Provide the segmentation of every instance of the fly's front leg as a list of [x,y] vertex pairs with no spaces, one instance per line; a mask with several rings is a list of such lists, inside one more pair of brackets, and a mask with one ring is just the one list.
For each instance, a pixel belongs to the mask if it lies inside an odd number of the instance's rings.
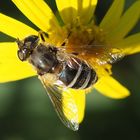
[[47,42],[47,40],[49,37],[48,33],[44,32],[45,31],[40,30],[38,33],[39,38],[44,42]]

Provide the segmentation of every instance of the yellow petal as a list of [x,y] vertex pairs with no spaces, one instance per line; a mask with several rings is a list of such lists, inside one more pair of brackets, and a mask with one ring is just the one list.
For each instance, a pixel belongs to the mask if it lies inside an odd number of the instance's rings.
[[104,30],[106,31],[104,32],[108,32],[112,31],[112,29],[116,28],[116,26],[120,20],[121,15],[123,11],[125,0],[114,0],[114,1],[110,8],[107,12],[105,16],[102,21],[101,20],[100,27]]
[[[63,100],[62,102],[65,116],[70,120],[72,120],[72,119],[77,117],[78,120],[76,121],[79,123],[83,120],[84,116],[85,106],[85,91],[81,90],[68,89],[64,91],[62,95],[63,95]],[[75,113],[74,113],[70,111],[72,108],[73,106],[73,111],[75,108]],[[75,121],[74,119],[73,121]]]
[[130,92],[123,86],[117,81],[113,78],[110,76],[106,76],[104,77],[103,77],[100,79],[99,80],[95,85],[94,87],[102,94],[106,96],[111,98],[118,99],[124,98],[130,95]]
[[82,0],[77,0],[78,2],[78,16],[79,16],[82,23],[85,24],[89,23],[89,22],[93,16],[97,3],[97,0],[84,0],[80,1]]
[[79,17],[81,22],[84,24],[87,24],[89,22],[93,15],[97,2],[97,0],[81,0],[83,1],[79,0],[56,0],[57,6],[61,16],[65,24],[69,24],[75,22],[77,17]]
[[23,14],[33,23],[42,30],[45,31],[49,30],[49,28],[53,25],[51,24],[57,23],[55,17],[53,13],[46,3],[42,0],[12,0],[14,3]]
[[120,42],[117,43],[119,44],[116,44],[117,47],[122,49],[123,53],[127,55],[129,55],[140,52],[140,33],[139,33],[132,35],[124,39]]
[[25,36],[33,34],[36,35],[37,33],[35,30],[23,23],[18,21],[17,20],[12,18],[0,13],[0,31],[6,34],[8,34],[8,35],[13,37],[14,38],[18,38],[16,37],[20,38],[24,38]]
[[28,63],[29,62],[22,62],[18,59],[17,54],[17,47],[16,43],[10,42],[8,43],[0,43],[0,83],[6,82],[13,81],[21,79],[35,75],[35,71],[32,68]]
[[140,17],[140,2],[139,0],[135,2],[124,14],[121,18],[119,23],[118,26],[107,35],[107,40],[111,41],[112,42],[120,40],[129,33],[129,32],[135,25],[138,21]]
[[57,7],[63,20],[65,24],[70,24],[71,23],[76,19],[77,15],[77,11],[78,5],[77,0],[56,0]]

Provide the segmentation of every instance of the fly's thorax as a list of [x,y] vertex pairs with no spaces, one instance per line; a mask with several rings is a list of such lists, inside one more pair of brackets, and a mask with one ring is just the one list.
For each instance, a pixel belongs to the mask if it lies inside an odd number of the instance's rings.
[[54,70],[56,66],[57,68],[58,63],[59,63],[56,56],[57,50],[55,47],[48,45],[47,46],[43,44],[39,44],[34,50],[30,56],[28,60],[29,60],[30,63],[34,66],[37,71],[37,72],[39,75],[43,75],[47,73],[53,73]]

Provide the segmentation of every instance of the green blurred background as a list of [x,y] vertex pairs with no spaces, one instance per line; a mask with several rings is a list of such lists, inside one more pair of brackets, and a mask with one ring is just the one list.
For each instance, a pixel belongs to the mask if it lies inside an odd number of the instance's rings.
[[[74,132],[68,129],[62,124],[54,111],[53,107],[48,98],[43,87],[37,77],[30,78],[22,80],[15,82],[0,84],[0,140],[86,140],[84,139],[90,140],[94,139],[95,140],[119,140],[125,140],[123,139],[132,140],[140,140],[140,108],[139,110],[140,102],[140,53],[132,56],[126,57],[121,61],[113,65],[113,73],[115,78],[128,87],[132,94],[131,96],[123,100],[113,100],[101,95],[95,91],[92,93],[87,95],[87,102],[85,116],[83,123],[81,124],[78,132]],[[10,0],[0,0],[0,12],[1,12],[10,16],[16,18],[37,29],[27,18],[23,16],[21,12],[14,6]],[[99,2],[96,10],[97,22],[99,23],[105,14],[107,10],[112,2],[112,0],[99,0]],[[14,39],[7,36],[3,34],[0,34],[0,41],[14,41]],[[140,32],[140,21],[136,26],[130,33]],[[126,0],[125,10],[126,9],[136,0]],[[46,0],[55,10],[54,2],[51,0]]]

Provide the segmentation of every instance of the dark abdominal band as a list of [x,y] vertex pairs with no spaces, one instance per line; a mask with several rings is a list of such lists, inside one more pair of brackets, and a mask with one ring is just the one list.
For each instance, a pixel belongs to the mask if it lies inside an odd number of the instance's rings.
[[76,68],[72,68],[67,65],[66,65],[64,70],[61,73],[59,79],[60,80],[68,87],[75,89],[85,89],[89,87],[94,84],[97,80],[97,76],[95,71],[91,68],[83,61],[82,61],[80,65],[79,65],[77,69]]

